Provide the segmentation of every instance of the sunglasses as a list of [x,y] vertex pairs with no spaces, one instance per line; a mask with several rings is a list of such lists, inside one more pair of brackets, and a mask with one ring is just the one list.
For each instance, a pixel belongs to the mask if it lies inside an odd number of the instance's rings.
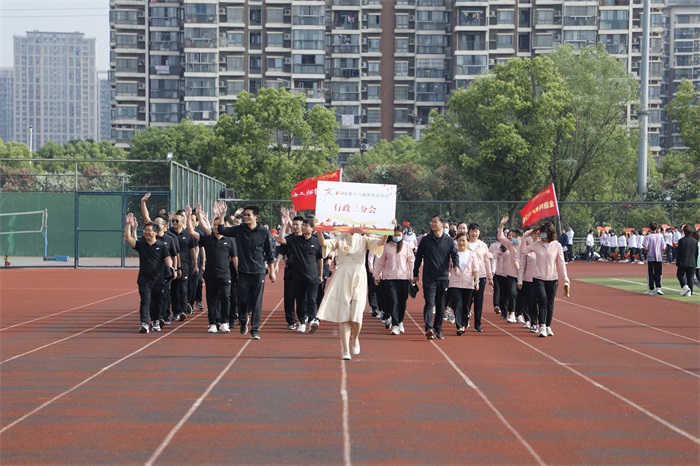
[[180,220],[176,219],[173,219],[172,222],[175,223],[180,223]]

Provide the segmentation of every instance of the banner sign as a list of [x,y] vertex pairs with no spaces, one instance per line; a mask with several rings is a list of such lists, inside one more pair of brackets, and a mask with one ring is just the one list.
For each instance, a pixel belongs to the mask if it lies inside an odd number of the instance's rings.
[[290,195],[295,211],[308,210],[314,210],[316,203],[317,181],[341,181],[341,171],[339,168],[338,170],[315,177],[311,178],[307,178],[299,182],[292,190]]
[[315,228],[320,231],[327,231],[376,234],[391,234],[395,230],[392,222],[395,217],[397,186],[393,185],[339,182],[318,181],[316,201],[316,217],[318,221]]
[[524,228],[534,223],[538,220],[559,214],[558,204],[554,187],[554,184],[552,184],[535,195],[522,210],[518,211],[523,218],[522,227]]

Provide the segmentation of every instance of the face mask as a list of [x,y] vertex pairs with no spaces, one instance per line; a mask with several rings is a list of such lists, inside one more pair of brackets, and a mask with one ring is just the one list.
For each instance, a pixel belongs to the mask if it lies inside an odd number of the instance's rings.
[[547,239],[548,236],[547,233],[542,232],[542,233],[539,234],[540,238],[543,240]]
[[516,245],[520,243],[520,239],[518,238],[513,238],[512,241],[512,243]]
[[402,237],[392,236],[392,240],[396,243],[400,242],[402,241]]

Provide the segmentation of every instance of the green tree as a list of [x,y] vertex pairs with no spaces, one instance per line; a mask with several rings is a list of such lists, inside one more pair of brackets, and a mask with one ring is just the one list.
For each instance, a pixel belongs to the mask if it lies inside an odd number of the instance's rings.
[[696,167],[700,165],[700,93],[693,86],[691,82],[684,78],[679,87],[674,98],[667,106],[668,115],[679,123],[681,136],[689,154],[693,159]]
[[[452,158],[451,164],[467,177],[474,179],[481,187],[480,191],[489,200],[519,200],[529,197],[547,184],[549,164],[555,150],[558,137],[573,132],[574,119],[565,111],[571,96],[551,59],[543,56],[532,59],[511,59],[507,64],[495,66],[492,75],[477,79],[465,89],[456,90],[449,102],[445,118],[435,118],[427,132],[432,140],[442,141],[448,145],[445,155]],[[511,218],[518,206],[513,204],[509,206]]]
[[[573,131],[563,126],[557,131],[554,148],[548,168],[550,180],[555,183],[559,200],[566,200],[584,180],[586,188],[595,187],[593,191],[586,189],[587,199],[601,188],[610,187],[617,170],[621,171],[636,159],[636,151],[625,128],[625,107],[635,101],[639,87],[634,77],[628,74],[619,60],[609,55],[603,43],[579,49],[567,44],[560,47],[549,56],[566,85],[570,96],[565,107],[566,115],[573,120]],[[632,195],[635,191],[627,192],[617,185],[614,190],[627,196]],[[616,170],[609,170],[613,163]]]

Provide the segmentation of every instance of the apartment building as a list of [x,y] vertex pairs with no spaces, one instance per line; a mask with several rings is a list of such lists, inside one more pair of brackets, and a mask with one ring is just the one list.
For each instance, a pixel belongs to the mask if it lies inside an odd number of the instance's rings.
[[[669,0],[667,6],[664,10],[665,30],[664,56],[665,74],[666,79],[662,91],[662,98],[665,105],[673,99],[683,78],[690,80],[693,84],[696,90],[700,91],[700,3],[696,0]],[[671,149],[682,150],[684,146],[677,123],[664,118],[661,137],[663,147]]]
[[111,141],[111,90],[107,72],[99,72],[98,75],[100,96],[99,94],[100,118],[99,141]]
[[[622,60],[630,73],[638,73],[640,57],[642,0],[183,0],[110,0],[111,47],[112,140],[125,148],[132,134],[148,126],[171,125],[186,117],[204,124],[214,124],[222,114],[231,113],[238,94],[243,90],[254,93],[263,88],[284,88],[306,96],[308,106],[324,105],[335,110],[339,125],[335,138],[341,149],[341,163],[348,155],[370,148],[382,139],[391,140],[405,134],[419,138],[433,108],[442,112],[451,92],[513,57],[531,57],[550,52],[565,42],[580,46],[603,42],[610,53]],[[663,0],[652,0],[652,24],[650,86],[650,154],[661,151],[660,143],[664,39]],[[636,125],[636,109],[628,108],[628,124]]]
[[[81,33],[45,32],[33,31],[24,36],[14,36],[14,124],[12,140],[26,144],[36,150],[51,140],[62,145],[72,139],[99,139],[99,85],[97,78],[94,38],[87,38]],[[30,133],[33,139],[30,143]]]
[[12,141],[14,136],[14,89],[14,72],[12,68],[0,68],[0,138],[5,142]]

